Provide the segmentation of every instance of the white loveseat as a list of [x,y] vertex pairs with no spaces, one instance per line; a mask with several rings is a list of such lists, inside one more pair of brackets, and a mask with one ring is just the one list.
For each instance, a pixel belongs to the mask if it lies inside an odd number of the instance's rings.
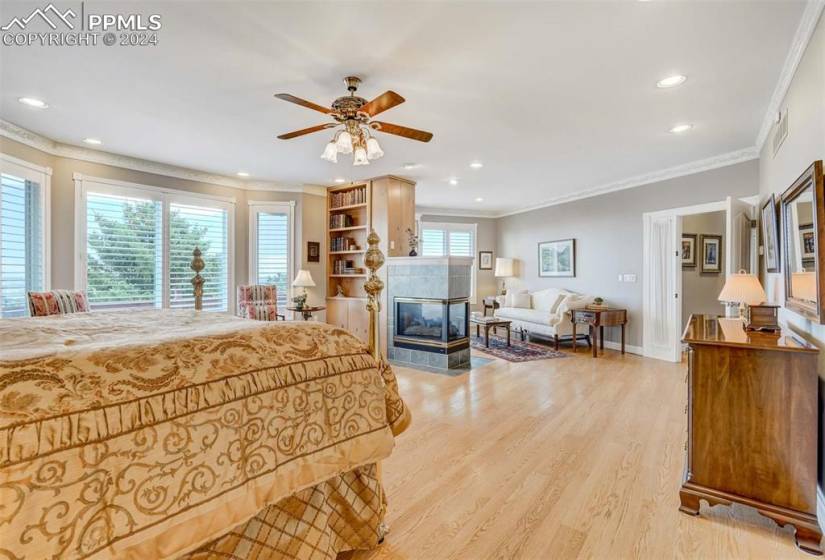
[[[495,316],[512,321],[512,329],[522,333],[522,339],[525,335],[534,335],[553,339],[558,350],[560,339],[572,339],[572,327],[570,310],[584,307],[593,302],[594,297],[556,288],[550,288],[530,293],[525,290],[517,292],[510,291],[506,296],[497,296],[496,301],[500,307],[494,311]],[[588,335],[584,332],[578,335]]]

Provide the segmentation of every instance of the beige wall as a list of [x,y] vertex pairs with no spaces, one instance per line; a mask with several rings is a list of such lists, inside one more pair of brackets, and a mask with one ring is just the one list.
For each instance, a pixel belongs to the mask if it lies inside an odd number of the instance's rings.
[[682,269],[682,318],[683,326],[687,324],[691,314],[724,314],[724,308],[718,300],[718,296],[725,283],[725,268],[724,259],[729,257],[722,252],[722,272],[714,274],[701,274],[701,234],[722,235],[724,243],[726,212],[720,211],[684,216],[682,222],[683,233],[697,234],[697,267]]
[[[643,213],[725,200],[726,196],[745,197],[755,195],[758,189],[758,164],[756,160],[590,198],[580,200],[501,218],[497,222],[497,254],[517,259],[517,277],[508,281],[508,287],[535,290],[551,287],[558,287],[604,298],[608,304],[628,309],[627,345],[642,345],[642,283]],[[539,241],[576,238],[576,278],[542,278],[538,277],[537,248]],[[636,274],[636,283],[618,282],[618,274]],[[618,329],[606,329],[605,340],[618,340]]]
[[[783,111],[787,109],[789,121],[789,133],[778,153],[774,157],[772,150],[773,129],[769,135],[759,159],[760,171],[760,195],[763,203],[770,194],[781,195],[813,161],[825,159],[825,16],[820,21],[800,63],[781,107]],[[782,309],[780,315],[782,322],[803,337],[825,350],[825,327],[805,319],[795,313]],[[770,301],[782,305],[784,301],[784,288],[782,274],[767,274],[762,265],[762,273],[766,292]],[[822,401],[825,388],[825,351],[819,357],[820,392],[820,411],[824,410]],[[820,432],[820,455],[825,451],[825,435]],[[825,473],[820,472],[820,487],[825,479]]]
[[295,201],[295,244],[296,268],[309,268],[317,285],[310,293],[310,301],[323,301],[325,293],[325,264],[322,258],[320,263],[307,263],[304,239],[324,242],[324,237],[320,232],[323,228],[324,197],[295,192],[249,191],[215,185],[56,156],[5,138],[0,138],[0,152],[40,165],[52,167],[51,190],[51,281],[53,288],[73,288],[75,269],[74,231],[75,215],[74,202],[75,192],[73,173],[80,173],[85,175],[160,187],[195,193],[216,195],[235,198],[235,223],[234,272],[236,284],[247,283],[249,268],[248,251],[249,223],[248,201]]
[[495,295],[497,291],[494,270],[478,270],[478,251],[493,251],[493,266],[498,255],[496,249],[497,237],[496,220],[489,218],[479,218],[459,216],[448,216],[422,213],[420,220],[428,222],[477,224],[476,255],[475,271],[477,280],[476,291],[476,303],[472,306],[474,310],[481,310],[481,303],[484,297]]

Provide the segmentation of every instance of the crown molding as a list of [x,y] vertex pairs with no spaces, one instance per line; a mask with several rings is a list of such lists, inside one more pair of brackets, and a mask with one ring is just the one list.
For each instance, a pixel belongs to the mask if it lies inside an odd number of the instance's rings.
[[498,216],[493,212],[486,213],[475,210],[455,209],[436,207],[416,206],[415,211],[416,215],[451,217],[479,218],[494,219]]
[[0,136],[10,139],[55,156],[62,157],[160,175],[248,191],[263,191],[318,194],[323,187],[312,185],[289,186],[263,181],[245,181],[230,177],[118,154],[61,143],[0,118]]
[[825,0],[809,0],[807,3],[784,63],[755,141],[756,147],[760,152],[776,120],[776,117],[781,107],[799,64],[805,52],[825,6]]
[[756,159],[760,156],[755,146],[735,151],[644,174],[638,175],[622,180],[558,197],[540,204],[497,215],[497,218],[509,216],[547,207],[646,185],[728,166]]

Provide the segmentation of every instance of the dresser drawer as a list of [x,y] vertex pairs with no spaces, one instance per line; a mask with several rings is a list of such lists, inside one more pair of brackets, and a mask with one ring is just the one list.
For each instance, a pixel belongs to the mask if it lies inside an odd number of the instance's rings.
[[593,323],[596,319],[596,313],[588,311],[577,311],[574,315],[574,319],[576,323]]

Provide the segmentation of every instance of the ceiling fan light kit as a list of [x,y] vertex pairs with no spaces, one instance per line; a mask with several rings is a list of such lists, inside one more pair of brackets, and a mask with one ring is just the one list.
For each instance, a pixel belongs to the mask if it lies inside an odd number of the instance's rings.
[[426,142],[432,138],[432,133],[393,124],[370,120],[376,115],[404,102],[404,98],[392,91],[388,91],[369,102],[355,93],[361,80],[351,76],[344,79],[350,94],[334,100],[330,109],[288,94],[276,94],[275,97],[331,116],[337,124],[327,123],[281,135],[277,138],[286,140],[330,128],[339,128],[332,140],[325,146],[321,158],[332,163],[337,163],[337,153],[353,154],[353,166],[369,165],[370,161],[381,157],[385,154],[378,141],[372,134],[373,130]]

